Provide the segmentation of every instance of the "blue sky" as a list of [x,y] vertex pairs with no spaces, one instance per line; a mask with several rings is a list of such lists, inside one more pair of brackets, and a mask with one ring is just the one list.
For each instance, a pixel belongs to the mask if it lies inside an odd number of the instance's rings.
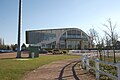
[[[112,18],[111,19],[113,23],[117,23],[117,30],[119,33],[120,17],[120,0],[23,0],[23,13],[22,38],[22,42],[26,43],[25,42],[25,31],[27,30],[38,29],[42,29],[61,28],[71,28],[75,27],[81,29],[86,32],[91,28],[93,28],[101,34],[103,34],[102,30],[104,29],[104,25],[103,27],[102,24],[107,22],[105,21],[110,18]],[[0,37],[4,38],[6,44],[13,44],[17,43],[17,39],[18,17],[18,1],[20,0],[0,0]]]

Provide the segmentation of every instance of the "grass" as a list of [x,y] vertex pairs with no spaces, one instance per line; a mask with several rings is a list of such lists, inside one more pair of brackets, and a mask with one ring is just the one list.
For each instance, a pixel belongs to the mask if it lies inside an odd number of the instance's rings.
[[[117,67],[109,65],[103,63],[100,63],[100,64],[99,66],[101,71],[104,71],[104,72],[114,75],[114,76],[118,76],[118,71],[117,70],[119,69]],[[103,58],[103,61],[110,62],[110,63],[113,63],[113,57],[111,56],[109,58],[105,56],[105,57],[102,57]],[[113,79],[109,78],[106,76],[102,74],[100,74],[101,75],[100,80],[113,80]],[[92,61],[90,60],[90,63],[89,64],[90,64],[90,66],[95,67],[95,61]],[[118,56],[116,57],[116,60],[118,62],[120,61],[120,57]],[[95,70],[92,70],[94,75],[95,74]],[[105,78],[108,78],[108,79],[105,79]],[[104,78],[104,79],[103,79]]]
[[[114,57],[112,56],[106,57],[108,56],[102,56],[102,61],[110,62],[114,63]],[[119,62],[120,60],[120,56],[116,56],[116,62]],[[99,58],[100,60],[100,57]]]
[[78,56],[62,55],[53,55],[55,56],[50,55],[48,56],[41,56],[38,58],[37,58],[26,60],[22,61],[24,60],[9,59],[0,59],[0,80],[22,80],[22,79],[24,75],[24,74],[37,68],[43,65],[51,63],[51,62],[61,60],[73,58],[81,58]]

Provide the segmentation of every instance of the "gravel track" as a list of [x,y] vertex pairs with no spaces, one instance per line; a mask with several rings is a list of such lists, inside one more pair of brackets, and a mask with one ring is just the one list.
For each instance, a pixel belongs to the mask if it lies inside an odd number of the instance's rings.
[[81,69],[80,64],[81,64],[79,60],[73,59],[68,59],[70,60],[65,60],[53,62],[51,63],[38,68],[38,69],[35,70],[25,75],[24,80],[95,80],[95,77],[89,73],[88,74],[85,70]]

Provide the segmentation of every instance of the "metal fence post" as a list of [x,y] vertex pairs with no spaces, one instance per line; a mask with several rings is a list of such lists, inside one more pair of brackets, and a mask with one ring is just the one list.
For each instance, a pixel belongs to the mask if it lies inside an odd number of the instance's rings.
[[96,80],[99,80],[99,71],[98,73],[99,67],[99,59],[96,59],[95,63],[96,71]]
[[118,80],[120,80],[120,63],[118,63]]

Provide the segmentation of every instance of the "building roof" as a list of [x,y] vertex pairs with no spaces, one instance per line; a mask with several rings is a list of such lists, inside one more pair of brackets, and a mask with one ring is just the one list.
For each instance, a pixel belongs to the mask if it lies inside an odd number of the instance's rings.
[[35,30],[26,30],[29,31],[42,31],[53,30],[60,30],[71,29],[77,29],[81,30],[78,28],[60,28],[56,29],[47,29]]

